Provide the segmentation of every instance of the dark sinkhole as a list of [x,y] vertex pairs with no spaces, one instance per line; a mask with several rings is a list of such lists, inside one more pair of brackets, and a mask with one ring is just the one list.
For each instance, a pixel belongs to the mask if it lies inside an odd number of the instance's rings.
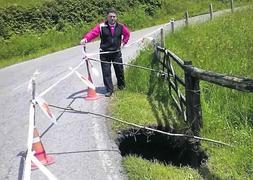
[[[175,137],[164,135],[160,133],[150,131],[143,129],[131,128],[120,131],[117,139],[117,143],[121,152],[121,156],[131,155],[135,155],[140,156],[145,159],[153,161],[156,160],[166,164],[171,164],[177,166],[189,166],[193,168],[198,168],[206,162],[208,158],[207,154],[200,146],[200,142],[194,139],[185,137]],[[157,129],[172,133],[176,133],[171,130],[167,128],[161,127],[156,127],[152,126],[151,128]]]

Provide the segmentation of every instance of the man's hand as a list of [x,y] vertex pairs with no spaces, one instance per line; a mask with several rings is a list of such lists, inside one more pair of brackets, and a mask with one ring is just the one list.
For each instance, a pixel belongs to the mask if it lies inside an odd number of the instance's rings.
[[80,43],[82,45],[86,45],[87,41],[87,39],[85,38],[81,40]]
[[123,49],[126,45],[127,44],[123,42],[121,45],[121,49]]

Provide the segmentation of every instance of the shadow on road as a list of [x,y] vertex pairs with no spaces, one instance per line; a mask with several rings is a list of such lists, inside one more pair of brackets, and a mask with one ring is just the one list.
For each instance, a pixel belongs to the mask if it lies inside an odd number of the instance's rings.
[[112,150],[108,149],[110,150],[106,149],[93,149],[95,150],[90,150],[74,151],[58,152],[50,152],[46,154],[51,155],[59,155],[72,154],[85,153],[100,152],[116,152],[120,153],[121,152],[117,149],[110,149]]
[[23,176],[24,166],[25,162],[26,152],[22,151],[23,152],[19,152],[17,155],[17,157],[20,157],[20,160],[18,172],[18,180],[22,180]]
[[[41,138],[56,124],[52,123],[51,124],[48,128],[45,128],[47,129],[43,131],[40,137]],[[56,118],[56,122],[58,122],[63,115],[67,110],[63,110],[61,114]],[[72,99],[72,100],[67,106],[67,108],[71,106],[71,105],[75,100],[76,99]]]

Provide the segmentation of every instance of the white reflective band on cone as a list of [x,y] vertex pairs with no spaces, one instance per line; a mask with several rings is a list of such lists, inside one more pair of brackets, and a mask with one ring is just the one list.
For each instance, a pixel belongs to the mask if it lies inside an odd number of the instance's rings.
[[33,143],[41,142],[40,141],[40,137],[35,137],[37,138],[33,138]]

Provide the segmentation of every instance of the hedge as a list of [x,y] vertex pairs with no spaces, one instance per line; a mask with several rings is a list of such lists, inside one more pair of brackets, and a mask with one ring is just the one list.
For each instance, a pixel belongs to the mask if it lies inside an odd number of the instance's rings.
[[54,27],[58,30],[61,31],[65,24],[75,25],[79,23],[87,23],[91,22],[96,21],[104,16],[106,9],[110,7],[114,7],[118,12],[125,12],[132,8],[136,6],[143,6],[147,15],[153,15],[156,8],[161,8],[161,0],[87,0],[53,0],[51,1],[47,1],[40,6],[32,7],[25,7],[13,5],[3,9],[0,9],[0,37],[6,39],[10,37],[15,34],[19,34],[30,31],[37,31],[42,32],[46,30]]

